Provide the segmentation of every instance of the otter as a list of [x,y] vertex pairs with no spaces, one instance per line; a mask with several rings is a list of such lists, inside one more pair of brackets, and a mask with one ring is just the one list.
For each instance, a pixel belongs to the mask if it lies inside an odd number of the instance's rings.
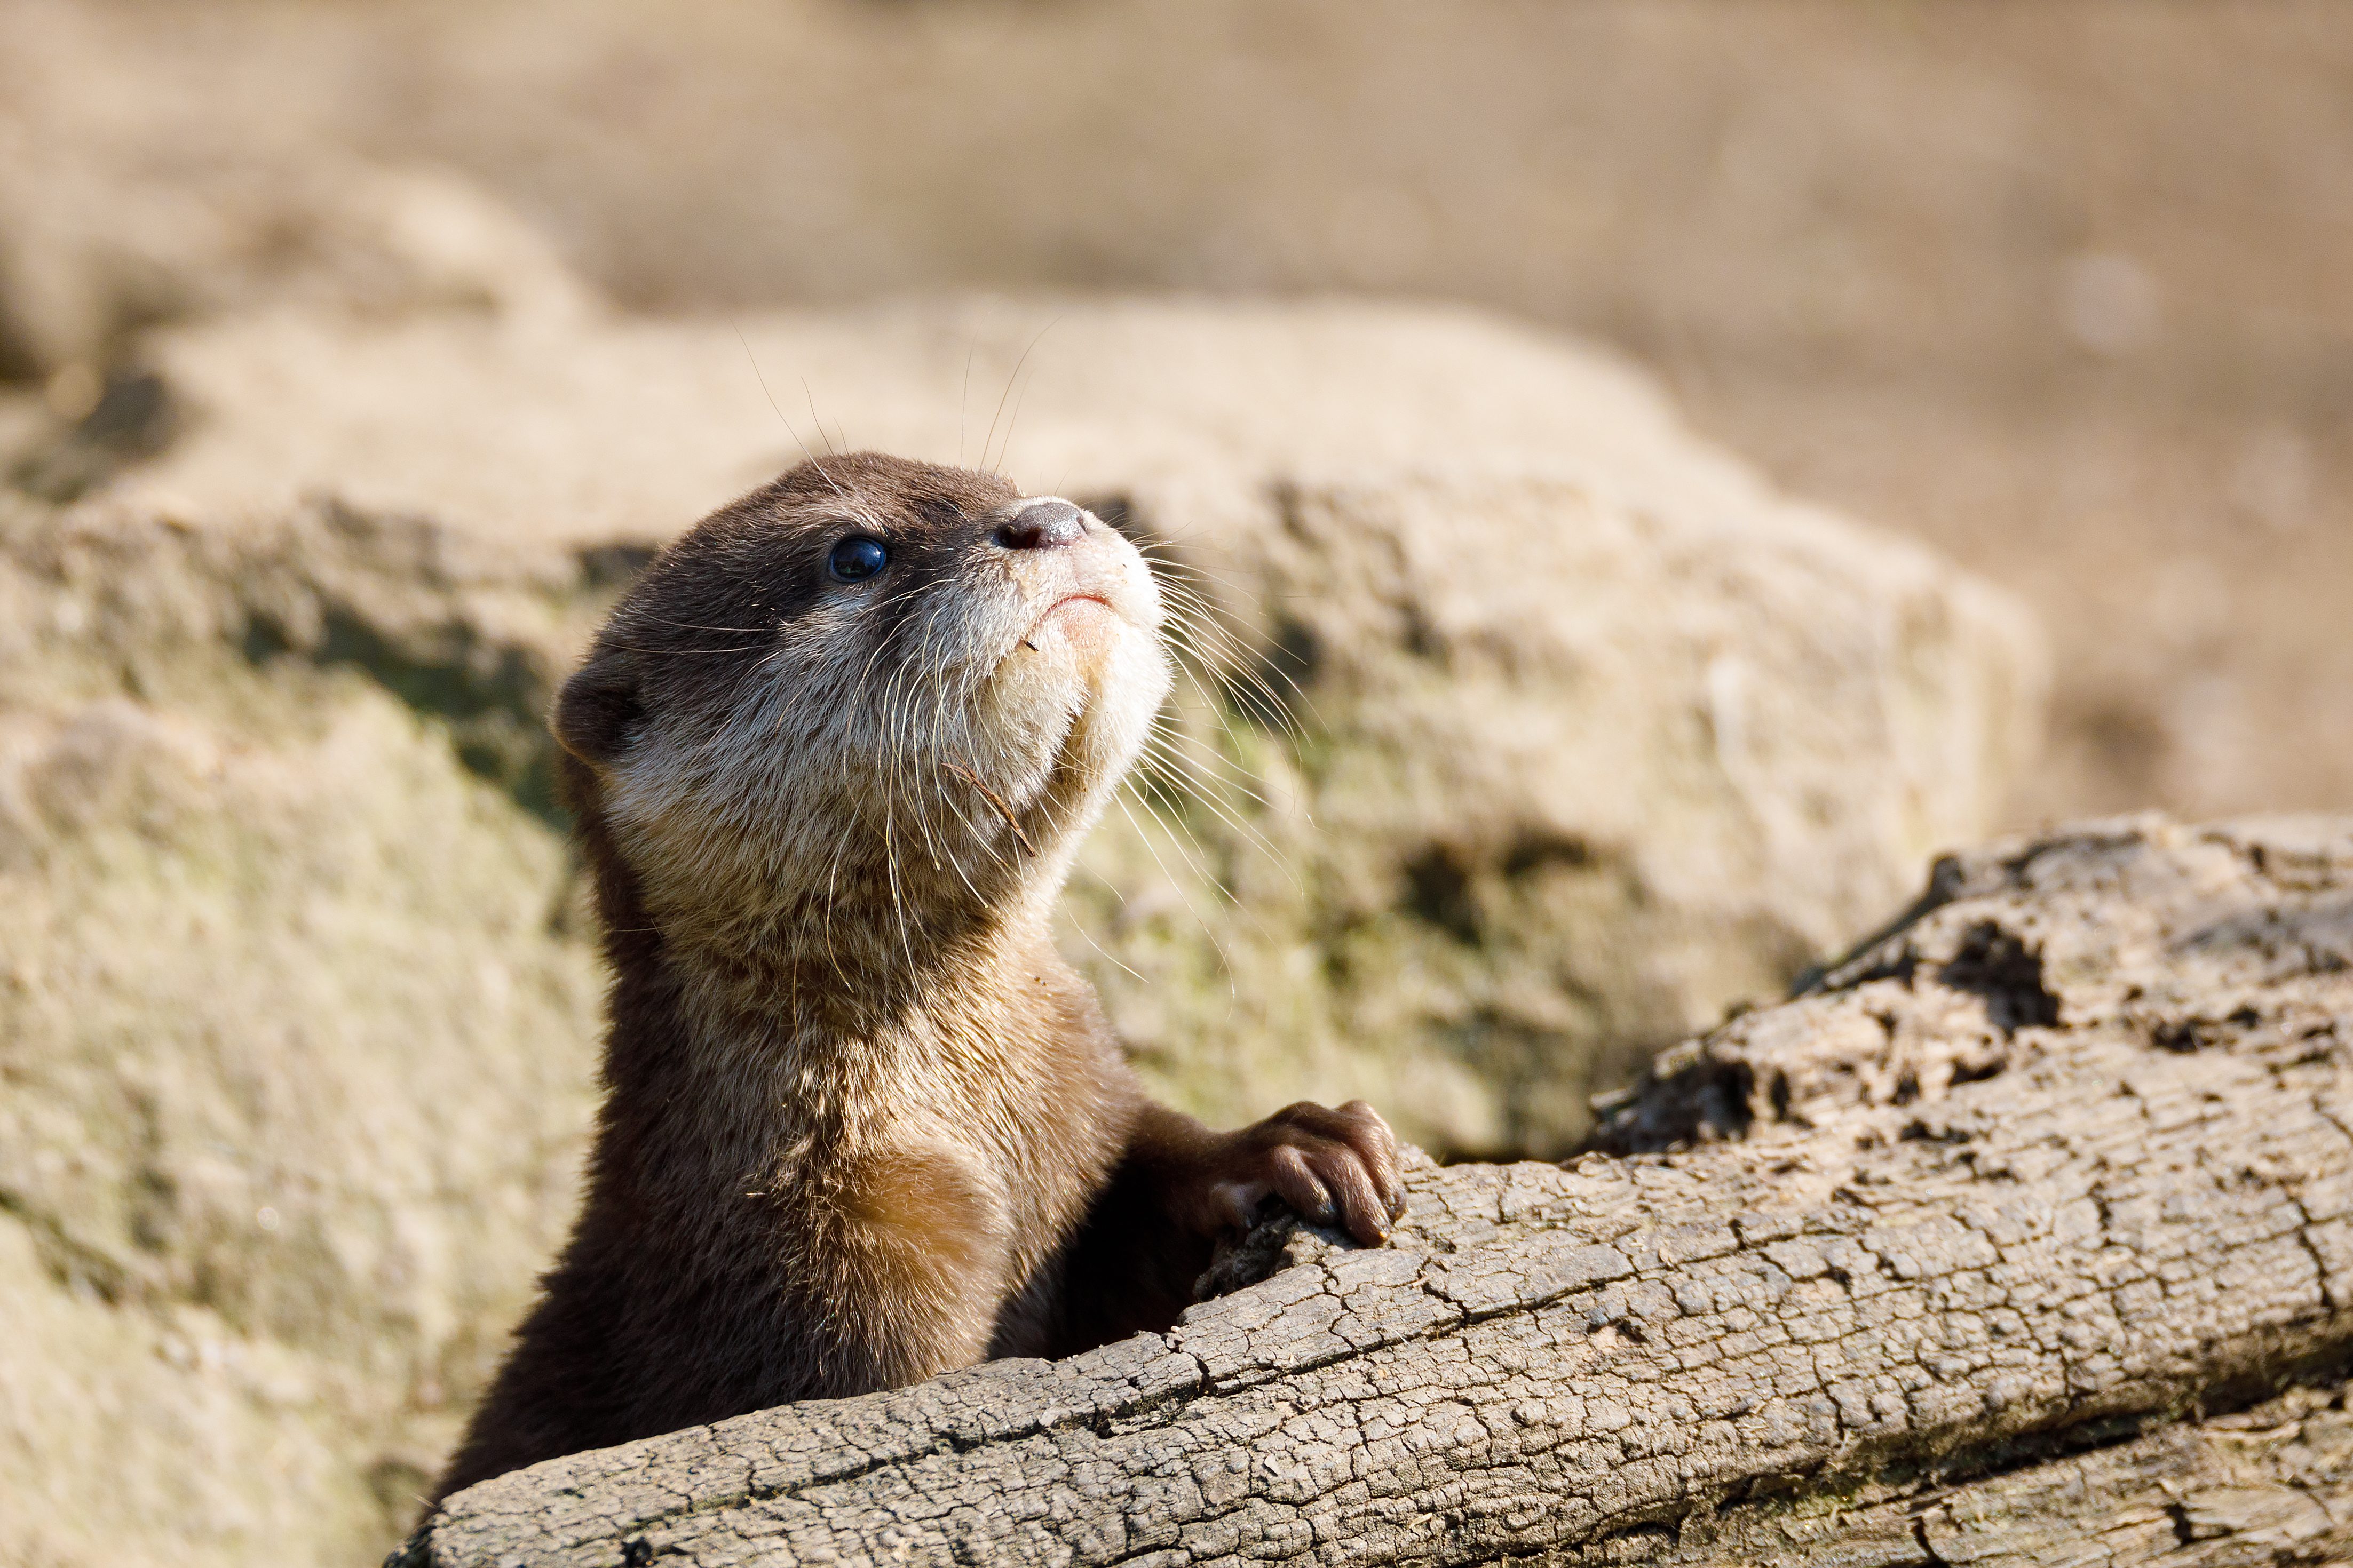
[[864,453],[807,462],[705,518],[639,574],[553,705],[563,792],[595,889],[611,979],[600,1112],[580,1215],[434,1497],[528,1464],[783,1404],[892,1388],[995,1356],[1059,1356],[1176,1321],[1220,1234],[1248,1224],[1269,1197],[1375,1245],[1404,1210],[1395,1142],[1369,1106],[1295,1104],[1241,1131],[1216,1131],[1143,1094],[1091,989],[1051,944],[1048,919],[1081,840],[1137,757],[1171,683],[1159,588],[1126,538],[1068,500],[1025,497],[1000,477]]

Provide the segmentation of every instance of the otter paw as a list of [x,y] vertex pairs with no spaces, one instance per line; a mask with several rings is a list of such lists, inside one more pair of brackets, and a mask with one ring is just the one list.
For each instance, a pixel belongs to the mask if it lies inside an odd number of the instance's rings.
[[1364,1100],[1354,1100],[1335,1109],[1310,1102],[1297,1102],[1248,1128],[1228,1135],[1212,1203],[1227,1224],[1247,1229],[1263,1198],[1274,1195],[1312,1223],[1341,1226],[1364,1246],[1379,1244],[1406,1208],[1396,1140],[1383,1119]]

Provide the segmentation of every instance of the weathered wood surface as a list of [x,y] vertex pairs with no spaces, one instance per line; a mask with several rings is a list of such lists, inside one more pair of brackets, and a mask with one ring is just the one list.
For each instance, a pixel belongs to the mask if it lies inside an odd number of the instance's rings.
[[1272,1276],[1196,1308],[1182,1326],[1059,1363],[1000,1363],[869,1398],[803,1405],[538,1467],[455,1497],[403,1554],[411,1564],[1068,1563],[1630,1562],[2322,1562],[2353,1548],[2344,1421],[2325,1393],[2287,1394],[2293,1436],[2239,1441],[2182,1418],[2277,1397],[2291,1383],[2342,1377],[2353,1343],[2353,822],[2303,819],[2190,829],[2147,820],[2097,825],[1940,864],[1918,908],[1808,993],[1674,1050],[1575,1164],[1419,1168],[1412,1213],[1390,1248],[1357,1251],[1286,1222],[1262,1228],[1233,1267]]
[[2257,1406],[2220,1417],[2168,1424],[2141,1437],[2076,1452],[2059,1451],[1996,1474],[1949,1485],[1915,1486],[1883,1498],[1801,1497],[1778,1506],[1736,1506],[1690,1516],[1677,1537],[1635,1538],[1632,1560],[1657,1565],[1835,1564],[1967,1565],[1970,1568],[2070,1568],[2147,1563],[2171,1568],[2233,1568],[2345,1562],[2353,1552],[2353,1415],[2343,1408],[2341,1391],[2295,1390]]

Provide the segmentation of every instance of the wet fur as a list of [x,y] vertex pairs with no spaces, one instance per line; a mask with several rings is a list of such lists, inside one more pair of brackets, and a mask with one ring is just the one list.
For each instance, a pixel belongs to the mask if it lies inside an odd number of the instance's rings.
[[[994,477],[861,454],[805,466],[705,520],[635,584],[556,707],[565,792],[595,884],[613,980],[601,1116],[578,1225],[439,1488],[440,1494],[525,1464],[799,1399],[892,1387],[996,1354],[1056,1355],[1175,1320],[1217,1234],[1265,1192],[1368,1191],[1398,1209],[1378,1118],[1301,1106],[1241,1134],[1216,1133],[1142,1097],[1089,987],[1055,953],[1047,919],[1077,845],[1136,755],[1168,680],[1156,595],[1136,552],[1092,519],[1082,547],[1029,560],[991,542],[1022,499]],[[886,538],[893,559],[876,581],[848,587],[826,580],[823,554],[848,531]],[[1103,592],[1113,618],[1047,626],[1039,615],[1072,585]]]

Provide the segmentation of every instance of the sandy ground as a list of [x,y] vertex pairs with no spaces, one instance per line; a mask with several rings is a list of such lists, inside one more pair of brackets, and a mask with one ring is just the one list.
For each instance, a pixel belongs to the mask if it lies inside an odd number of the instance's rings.
[[1605,0],[1572,6],[1483,0],[1208,0],[1183,6],[1054,0],[684,0],[655,9],[607,0],[262,4],[0,0],[0,94],[45,96],[79,134],[164,140],[183,158],[291,159],[322,143],[461,168],[519,206],[623,302],[660,311],[831,301],[949,286],[1396,292],[1470,300],[1618,344],[1664,374],[1699,424],[1798,489],[1910,531],[2026,594],[2049,622],[2062,665],[2049,763],[2011,804],[2014,821],[2152,804],[2190,815],[2353,804],[2353,15],[2335,0],[2187,5],[2133,1]]

